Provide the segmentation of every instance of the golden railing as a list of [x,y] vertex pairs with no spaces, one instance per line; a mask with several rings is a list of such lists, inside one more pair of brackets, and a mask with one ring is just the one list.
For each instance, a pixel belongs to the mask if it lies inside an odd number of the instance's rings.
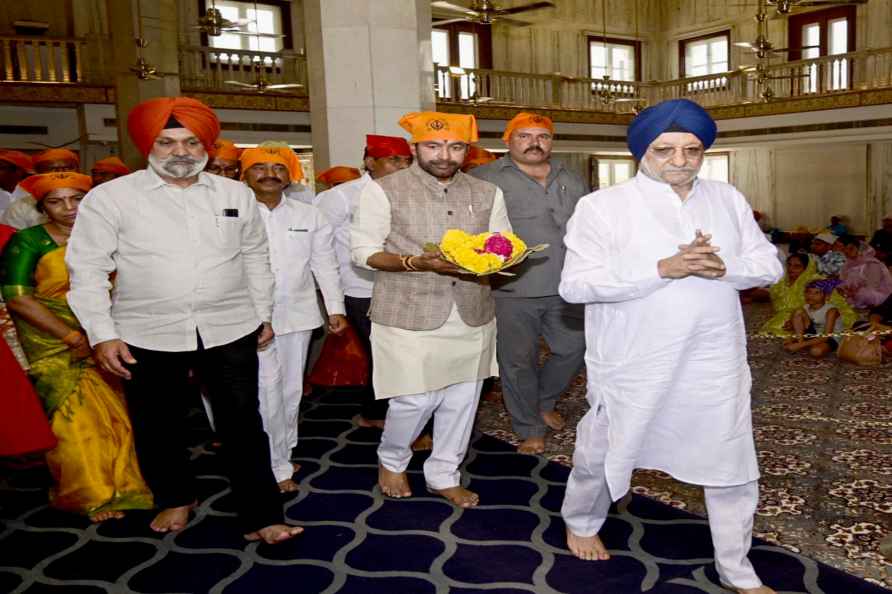
[[17,36],[0,36],[0,81],[43,83],[72,83],[85,82],[82,66],[81,54],[85,43],[85,39],[77,38],[31,37]]
[[268,84],[299,83],[304,87],[287,90],[290,94],[307,95],[307,70],[305,57],[292,51],[270,52],[223,49],[198,46],[186,46],[180,48],[180,71],[181,87],[190,90],[219,91],[243,91],[247,88],[229,84],[225,81],[234,81],[253,85],[260,76]]

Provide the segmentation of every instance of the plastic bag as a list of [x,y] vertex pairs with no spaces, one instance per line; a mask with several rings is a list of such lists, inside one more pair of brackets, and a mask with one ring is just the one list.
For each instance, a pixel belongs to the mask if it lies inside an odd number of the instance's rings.
[[369,359],[364,347],[355,330],[352,326],[348,326],[342,334],[338,335],[331,333],[327,334],[319,356],[308,378],[309,382],[314,385],[328,387],[363,386],[368,385],[369,367]]

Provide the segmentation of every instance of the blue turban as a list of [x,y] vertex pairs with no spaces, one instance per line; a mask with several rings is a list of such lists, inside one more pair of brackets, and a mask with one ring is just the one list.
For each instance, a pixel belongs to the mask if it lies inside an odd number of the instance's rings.
[[636,159],[640,161],[650,144],[664,132],[678,131],[687,132],[695,135],[702,141],[704,148],[708,148],[714,143],[717,133],[717,126],[709,113],[696,103],[687,99],[674,99],[665,101],[641,111],[633,120],[629,126],[627,134],[627,143],[630,150]]

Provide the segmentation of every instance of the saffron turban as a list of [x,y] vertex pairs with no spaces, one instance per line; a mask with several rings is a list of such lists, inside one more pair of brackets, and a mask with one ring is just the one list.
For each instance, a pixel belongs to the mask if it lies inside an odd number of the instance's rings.
[[54,172],[31,176],[22,181],[20,185],[36,200],[41,201],[51,190],[62,188],[72,188],[86,193],[92,188],[92,177],[83,174],[74,172]]
[[118,157],[112,156],[100,160],[94,163],[91,171],[97,171],[113,173],[120,176],[127,175],[132,172]]
[[356,179],[361,178],[361,172],[355,168],[343,166],[336,166],[325,170],[316,176],[316,180],[325,184],[330,187]]
[[39,153],[32,157],[32,162],[35,168],[41,163],[59,161],[73,161],[76,167],[80,165],[80,161],[78,155],[72,151],[67,149],[49,149]]
[[478,133],[476,120],[473,115],[444,113],[438,112],[414,112],[405,115],[399,120],[399,125],[411,134],[410,142],[415,143],[434,140],[461,141],[469,144],[478,141]]
[[487,150],[471,144],[468,151],[465,159],[462,165],[462,169],[471,168],[487,164],[497,159],[498,156]]
[[366,135],[366,155],[373,158],[381,158],[393,156],[400,156],[411,157],[411,151],[408,143],[404,138],[400,137],[377,135]]
[[232,141],[218,138],[208,151],[211,158],[218,158],[227,160],[238,161],[239,159],[240,151]]
[[553,136],[554,132],[554,128],[552,120],[548,117],[537,114],[525,112],[520,112],[511,120],[507,124],[502,137],[503,142],[508,142],[513,131],[520,128],[540,128],[547,129]]
[[241,164],[241,179],[245,178],[246,173],[249,168],[258,163],[278,163],[286,166],[289,173],[290,182],[298,182],[304,178],[303,170],[299,159],[290,147],[269,146],[245,149],[242,153],[239,159]]
[[0,160],[11,164],[29,173],[33,173],[33,167],[32,158],[26,154],[15,150],[0,150]]
[[661,102],[640,112],[633,120],[629,126],[627,134],[627,144],[632,154],[640,161],[650,144],[663,133],[673,131],[679,131],[688,132],[698,137],[706,149],[711,146],[715,140],[717,133],[717,127],[711,116],[700,106],[692,101],[685,99],[674,99]]
[[206,149],[210,149],[219,135],[220,125],[218,118],[211,108],[197,100],[185,97],[161,97],[142,102],[132,109],[128,116],[128,129],[131,139],[143,155],[148,155],[155,140],[163,129],[174,126],[167,125],[173,119],[198,137]]

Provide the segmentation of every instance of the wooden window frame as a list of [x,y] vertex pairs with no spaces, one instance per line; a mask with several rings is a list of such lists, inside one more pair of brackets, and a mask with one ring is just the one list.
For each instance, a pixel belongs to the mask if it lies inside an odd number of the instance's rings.
[[594,191],[601,189],[600,184],[599,170],[598,168],[600,161],[630,161],[632,168],[632,174],[630,178],[634,178],[637,173],[639,168],[639,164],[633,156],[600,154],[591,154],[589,160],[590,188]]
[[[798,48],[802,46],[802,28],[806,25],[818,23],[821,27],[821,38],[819,52],[819,57],[827,56],[829,46],[828,25],[829,21],[846,17],[848,29],[847,40],[848,44],[847,52],[856,51],[856,24],[857,14],[856,5],[847,5],[828,8],[811,12],[792,15],[788,18],[788,48]],[[789,61],[802,60],[802,51],[789,51]]]
[[732,68],[731,55],[731,32],[729,28],[728,30],[719,31],[694,37],[682,39],[678,40],[679,64],[679,78],[687,78],[686,73],[686,48],[688,44],[709,39],[720,37],[725,37],[728,48],[728,62],[729,72]]
[[433,29],[447,32],[448,36],[450,66],[459,66],[459,33],[472,33],[477,35],[478,69],[492,69],[492,41],[491,26],[482,25],[470,22],[463,22],[459,23],[451,23],[446,25],[433,27]]
[[598,35],[588,35],[587,38],[586,52],[588,69],[586,77],[591,78],[592,67],[591,58],[591,49],[592,43],[622,45],[629,46],[633,48],[635,75],[632,82],[640,82],[642,78],[641,66],[642,62],[641,50],[642,44],[641,40],[609,37]]

